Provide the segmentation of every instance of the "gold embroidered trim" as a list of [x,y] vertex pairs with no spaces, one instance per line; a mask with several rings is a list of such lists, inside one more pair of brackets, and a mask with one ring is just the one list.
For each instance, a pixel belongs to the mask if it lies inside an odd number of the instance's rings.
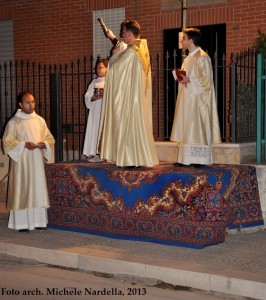
[[146,50],[145,47],[141,47],[141,43],[142,44],[140,40],[138,40],[133,43],[133,44],[130,45],[135,52],[136,52],[139,57],[143,68],[146,75],[148,75],[148,74],[150,67],[150,59],[149,55]]

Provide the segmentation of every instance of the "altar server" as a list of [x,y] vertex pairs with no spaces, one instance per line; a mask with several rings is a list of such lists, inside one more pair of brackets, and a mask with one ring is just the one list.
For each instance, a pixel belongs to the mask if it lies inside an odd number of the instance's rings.
[[108,59],[101,59],[96,61],[95,70],[96,76],[98,77],[91,82],[85,95],[85,104],[89,111],[83,149],[83,154],[87,157],[89,162],[98,162],[103,161],[99,156],[97,149],[97,144],[99,132],[100,118],[101,114],[103,93],[104,93],[105,78],[107,71]]

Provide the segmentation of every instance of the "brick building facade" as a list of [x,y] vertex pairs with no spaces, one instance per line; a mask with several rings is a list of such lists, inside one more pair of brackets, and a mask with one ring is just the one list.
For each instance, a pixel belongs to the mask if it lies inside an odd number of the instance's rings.
[[[126,18],[136,18],[142,26],[142,35],[148,39],[151,55],[162,52],[163,44],[163,29],[176,28],[181,26],[181,2],[177,0],[148,0],[144,1],[134,0],[47,0],[40,1],[36,0],[0,0],[0,20],[13,20],[14,40],[14,51],[15,59],[25,59],[36,60],[40,62],[54,63],[63,62],[92,53],[92,11],[120,7],[125,7]],[[234,52],[252,46],[257,34],[258,28],[266,29],[266,2],[262,0],[251,1],[247,0],[187,0],[187,26],[197,26],[226,23],[226,53]]]
[[[151,56],[162,55],[164,50],[164,30],[181,28],[182,12],[181,0],[148,0],[142,1],[134,0],[33,0],[0,0],[0,21],[13,20],[14,58],[20,60],[28,60],[40,63],[55,64],[70,62],[79,58],[92,55],[93,51],[93,11],[124,7],[126,19],[134,18],[138,20],[142,29],[142,37],[147,38]],[[261,28],[266,31],[266,2],[262,0],[187,0],[187,26],[200,26],[220,24],[225,24],[225,38],[226,62],[230,62],[230,53],[241,51],[252,46],[258,34],[257,29]],[[154,124],[158,124],[159,114],[164,114],[164,106],[161,109],[154,107]],[[163,131],[157,135],[163,136],[165,130],[156,128],[155,131]]]

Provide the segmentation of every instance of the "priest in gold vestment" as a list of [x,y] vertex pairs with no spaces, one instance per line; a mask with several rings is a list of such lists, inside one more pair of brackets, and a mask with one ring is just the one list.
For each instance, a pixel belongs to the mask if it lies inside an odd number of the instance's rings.
[[198,45],[200,40],[200,31],[196,28],[187,28],[183,30],[183,37],[181,43],[184,49],[188,49],[189,53],[182,64],[182,68],[186,73],[179,82],[178,93],[172,130],[170,140],[178,143],[179,148],[177,162],[184,165],[191,165],[198,166],[212,163],[212,143],[221,143],[220,129],[219,125],[217,108],[213,80],[212,64],[208,54],[203,51]]
[[55,142],[53,137],[48,128],[44,119],[34,112],[35,104],[33,94],[26,92],[21,94],[19,101],[20,108],[16,113],[9,121],[5,129],[2,142],[4,151],[10,158],[7,207],[10,211],[8,227],[23,232],[29,232],[29,230],[45,230],[48,222],[47,217],[47,210],[49,203],[44,164],[44,158],[48,161],[53,160],[53,146]]
[[109,67],[107,74],[104,95],[103,127],[102,136],[100,143],[101,158],[115,162],[118,167],[128,167],[151,166],[159,164],[153,136],[152,121],[152,100],[150,58],[146,40],[140,39],[140,25],[134,20],[123,22],[121,26],[121,35],[125,44],[127,44],[127,48],[118,55],[112,62]]

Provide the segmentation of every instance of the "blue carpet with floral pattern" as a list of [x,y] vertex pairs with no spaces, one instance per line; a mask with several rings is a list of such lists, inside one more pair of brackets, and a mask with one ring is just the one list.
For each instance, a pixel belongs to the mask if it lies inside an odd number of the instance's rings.
[[51,207],[48,211],[49,227],[66,230],[83,232],[118,238],[138,240],[196,248],[201,248],[223,242],[225,238],[226,228],[249,227],[263,225],[263,221],[259,198],[256,171],[254,166],[228,165],[219,165],[205,166],[200,168],[176,167],[171,164],[162,163],[158,166],[150,168],[144,167],[132,169],[119,168],[111,163],[88,163],[81,162],[77,163],[46,164],[46,171],[50,202]]

